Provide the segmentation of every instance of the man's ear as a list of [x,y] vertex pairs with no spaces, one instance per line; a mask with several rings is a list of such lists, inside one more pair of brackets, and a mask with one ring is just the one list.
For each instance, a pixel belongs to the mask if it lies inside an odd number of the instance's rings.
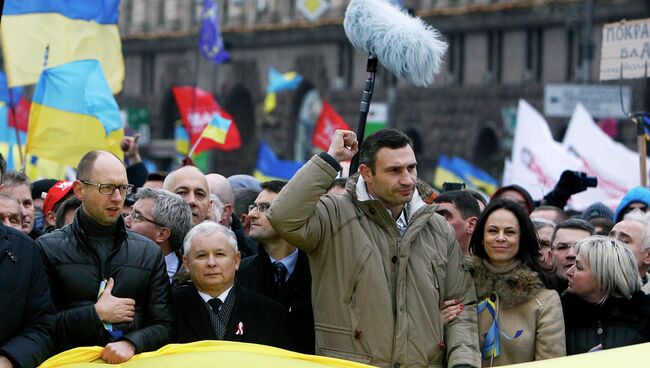
[[49,225],[54,226],[56,221],[56,215],[54,211],[49,211],[45,216],[45,220],[47,225]]
[[361,164],[359,167],[359,172],[366,182],[370,179],[372,175],[372,171],[370,167],[364,164]]
[[647,249],[644,253],[643,263],[646,265],[650,265],[650,248],[648,251]]
[[237,251],[235,255],[235,270],[238,270],[239,268],[240,263],[241,259],[241,255],[240,251]]
[[472,235],[476,227],[476,226],[478,219],[477,217],[473,216],[468,219],[467,235]]
[[84,186],[79,180],[75,180],[72,185],[74,187],[72,187],[75,197],[79,199],[80,200],[82,200],[83,196]]
[[224,204],[221,218],[222,222],[222,223],[226,223],[228,224],[230,223],[230,219],[233,211],[232,204]]
[[171,232],[169,228],[165,227],[161,227],[156,236],[155,241],[157,243],[162,243],[166,241],[170,238],[171,234]]

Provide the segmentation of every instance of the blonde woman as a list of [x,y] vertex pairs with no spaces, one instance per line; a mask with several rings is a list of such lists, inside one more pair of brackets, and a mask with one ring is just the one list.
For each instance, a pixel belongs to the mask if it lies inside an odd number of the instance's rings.
[[575,264],[567,271],[569,285],[562,298],[566,328],[566,345],[568,354],[576,354],[596,350],[618,347],[650,341],[650,297],[642,292],[639,274],[635,258],[632,252],[617,240],[603,236],[593,236],[577,243]]

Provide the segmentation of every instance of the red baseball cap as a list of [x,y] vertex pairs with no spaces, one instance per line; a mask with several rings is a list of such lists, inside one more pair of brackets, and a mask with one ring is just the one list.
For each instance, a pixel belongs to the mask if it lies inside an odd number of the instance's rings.
[[50,211],[53,211],[55,205],[60,201],[69,193],[72,188],[73,181],[61,180],[56,182],[48,192],[44,200],[43,207],[43,212],[46,216]]

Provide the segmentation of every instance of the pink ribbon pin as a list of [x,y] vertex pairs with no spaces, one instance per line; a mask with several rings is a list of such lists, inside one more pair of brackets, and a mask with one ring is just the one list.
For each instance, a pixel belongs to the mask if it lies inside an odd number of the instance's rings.
[[235,335],[243,335],[244,331],[243,329],[244,327],[242,322],[239,322],[237,327],[237,331],[236,331]]

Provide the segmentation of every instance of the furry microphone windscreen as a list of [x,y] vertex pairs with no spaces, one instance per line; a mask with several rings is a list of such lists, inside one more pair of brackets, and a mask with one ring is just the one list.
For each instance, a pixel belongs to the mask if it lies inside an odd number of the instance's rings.
[[344,21],[344,28],[347,37],[356,48],[360,48],[376,56],[381,64],[397,76],[405,79],[414,85],[426,87],[433,83],[434,75],[438,73],[445,53],[447,49],[447,43],[442,40],[439,32],[419,18],[413,17],[384,0],[351,0],[346,11]]

